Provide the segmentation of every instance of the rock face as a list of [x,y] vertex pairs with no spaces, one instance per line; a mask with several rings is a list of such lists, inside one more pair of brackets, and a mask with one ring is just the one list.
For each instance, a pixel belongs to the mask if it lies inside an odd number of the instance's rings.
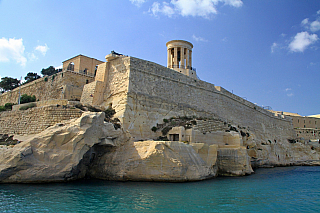
[[109,180],[131,181],[168,181],[173,182],[196,181],[211,178],[218,175],[225,176],[238,176],[247,175],[253,173],[251,162],[255,167],[268,166],[301,165],[312,165],[319,164],[319,154],[308,145],[286,141],[263,141],[253,133],[248,135],[237,133],[223,133],[220,142],[194,143],[187,144],[183,142],[173,141],[145,141],[133,142],[129,132],[124,132],[122,128],[115,130],[114,125],[110,123],[104,122],[104,113],[85,112],[80,118],[67,121],[53,126],[25,141],[15,145],[0,145],[0,183],[56,182],[74,180],[87,177]]
[[125,134],[120,130],[115,130],[112,124],[104,122],[104,113],[84,113],[82,117],[78,119],[70,120],[64,123],[57,124],[36,135],[32,138],[15,146],[12,148],[7,146],[0,148],[0,182],[8,182],[12,183],[27,182],[52,182],[72,180],[84,177],[86,173],[86,168],[84,163],[82,163],[84,157],[93,146],[99,143],[110,146],[118,145],[120,141],[126,141]]
[[175,141],[144,141],[140,142],[130,142],[111,151],[105,154],[94,162],[90,172],[90,176],[110,180],[115,180],[154,181],[179,181],[177,182],[202,180],[216,176],[217,167],[215,166],[217,150],[213,148],[210,148],[205,150],[200,148],[201,152],[201,157],[196,150],[190,145]]
[[320,156],[318,151],[312,149],[312,146],[298,142],[294,141],[290,143],[287,139],[277,140],[261,140],[262,136],[257,131],[256,134],[251,134],[250,137],[243,137],[243,143],[247,150],[249,157],[251,157],[251,162],[253,167],[267,167],[280,166],[303,165],[320,165]]
[[248,175],[252,173],[253,173],[253,171],[250,162],[250,158],[248,155],[245,147],[238,147],[236,148],[219,148],[218,151],[218,161],[217,163],[218,167],[219,175],[224,176],[235,176]]

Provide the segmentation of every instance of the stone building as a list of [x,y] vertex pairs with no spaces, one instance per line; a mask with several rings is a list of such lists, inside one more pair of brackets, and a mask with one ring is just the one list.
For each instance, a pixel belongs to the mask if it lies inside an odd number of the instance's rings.
[[235,95],[221,87],[198,79],[192,67],[192,44],[188,42],[179,40],[174,40],[167,43],[168,62],[167,67],[148,61],[128,56],[112,53],[106,56],[107,62],[98,65],[96,76],[94,81],[84,86],[83,92],[81,98],[81,103],[107,107],[111,106],[117,111],[115,116],[120,119],[124,129],[130,132],[134,140],[143,140],[153,138],[157,138],[158,134],[151,131],[152,127],[162,123],[164,118],[179,117],[179,116],[208,117],[234,123],[240,126],[247,127],[257,132],[258,137],[264,140],[267,137],[269,141],[274,141],[285,140],[294,136],[291,119],[284,117],[274,116],[274,114],[240,97]]
[[302,116],[296,113],[292,113],[280,111],[271,111],[276,114],[274,115],[281,116],[286,116],[291,118],[292,119],[293,127],[295,131],[296,135],[296,137],[307,141],[315,141],[319,142],[320,138],[320,119],[319,115],[307,116]]
[[103,63],[105,62],[96,59],[85,56],[80,54],[76,56],[62,62],[63,64],[63,70],[73,71],[79,73],[87,75],[92,76],[94,77],[96,74],[97,68],[99,64]]
[[19,94],[35,95],[38,101],[42,101],[54,99],[80,100],[82,93],[83,88],[85,84],[91,83],[94,79],[95,74],[97,66],[103,62],[96,59],[92,58],[82,55],[79,55],[74,57],[63,62],[63,71],[53,75],[49,76],[45,76],[41,78],[24,85],[11,91],[6,92],[0,95],[0,105],[3,105],[7,103],[18,103]]

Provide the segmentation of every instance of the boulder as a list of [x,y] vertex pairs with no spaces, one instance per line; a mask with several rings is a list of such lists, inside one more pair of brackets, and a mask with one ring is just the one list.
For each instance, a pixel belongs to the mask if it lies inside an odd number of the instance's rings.
[[44,131],[36,135],[31,138],[12,147],[8,146],[0,148],[0,182],[20,183],[21,182],[53,182],[73,180],[83,178],[86,173],[86,167],[81,163],[85,154],[87,154],[92,147],[97,144],[109,146],[115,146],[126,140],[126,135],[119,129],[115,131],[113,124],[104,122],[105,113],[97,113],[85,112],[80,118],[67,121],[48,128]]
[[[214,152],[214,148],[208,148],[206,154],[204,153],[200,154],[206,158],[202,159],[192,146],[179,141],[142,141],[140,142],[129,142],[122,146],[116,148],[97,159],[90,171],[90,176],[110,180],[118,180],[125,181],[129,180],[136,181],[166,181],[175,182],[194,181],[206,179],[216,176],[216,172],[215,161],[216,151]],[[214,153],[213,157],[210,153]]]

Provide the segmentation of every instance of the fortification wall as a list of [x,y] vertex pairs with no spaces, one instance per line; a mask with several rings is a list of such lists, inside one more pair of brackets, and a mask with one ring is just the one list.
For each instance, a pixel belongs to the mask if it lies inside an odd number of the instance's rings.
[[120,57],[116,59],[109,61],[106,65],[106,70],[105,83],[103,95],[103,101],[101,105],[107,108],[111,105],[116,111],[116,115],[122,122],[124,111],[126,106],[127,100],[127,96],[129,84],[130,61],[130,57]]
[[[24,94],[31,95],[35,95],[37,100],[41,101],[53,99],[61,99],[76,100],[76,99],[80,100],[83,87],[86,83],[92,82],[95,78],[81,74],[69,71],[64,71],[51,76],[44,77],[36,80],[27,84],[21,86],[21,95]],[[18,101],[20,87],[13,90],[0,95],[0,105],[4,105],[6,103],[17,103]]]
[[82,111],[78,109],[74,108],[65,108],[62,106],[52,105],[50,106],[37,107],[26,110],[8,111],[0,112],[0,134],[16,134],[20,135],[29,134],[35,134],[39,133],[49,127],[64,120],[67,120],[81,117]]
[[280,140],[284,138],[294,137],[294,133],[291,120],[286,118],[276,117],[271,113],[221,88],[200,80],[190,78],[177,72],[157,64],[136,58],[130,57],[130,81],[128,93],[127,106],[124,116],[124,127],[134,134],[135,139],[155,138],[150,129],[158,123],[162,123],[162,118],[169,118],[173,116],[208,116],[225,120],[235,124],[248,127],[255,132],[258,138],[267,138]]

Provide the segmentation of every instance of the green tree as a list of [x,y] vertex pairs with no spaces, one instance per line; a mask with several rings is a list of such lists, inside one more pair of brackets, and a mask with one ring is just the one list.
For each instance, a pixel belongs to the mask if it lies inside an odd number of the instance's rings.
[[0,89],[1,87],[2,91],[6,91],[13,90],[13,89],[18,87],[20,82],[19,80],[14,78],[8,77],[3,77],[2,79],[1,77],[0,85]]
[[21,104],[25,103],[34,102],[36,101],[36,99],[35,95],[31,96],[27,95],[28,94],[23,94],[20,98],[20,102]]
[[53,66],[49,66],[49,67],[45,69],[43,68],[41,72],[42,75],[48,75],[48,76],[58,73],[58,69],[57,71]]
[[26,80],[25,84],[33,81],[42,77],[40,76],[36,73],[35,73],[30,72],[26,74],[28,75],[23,78]]

